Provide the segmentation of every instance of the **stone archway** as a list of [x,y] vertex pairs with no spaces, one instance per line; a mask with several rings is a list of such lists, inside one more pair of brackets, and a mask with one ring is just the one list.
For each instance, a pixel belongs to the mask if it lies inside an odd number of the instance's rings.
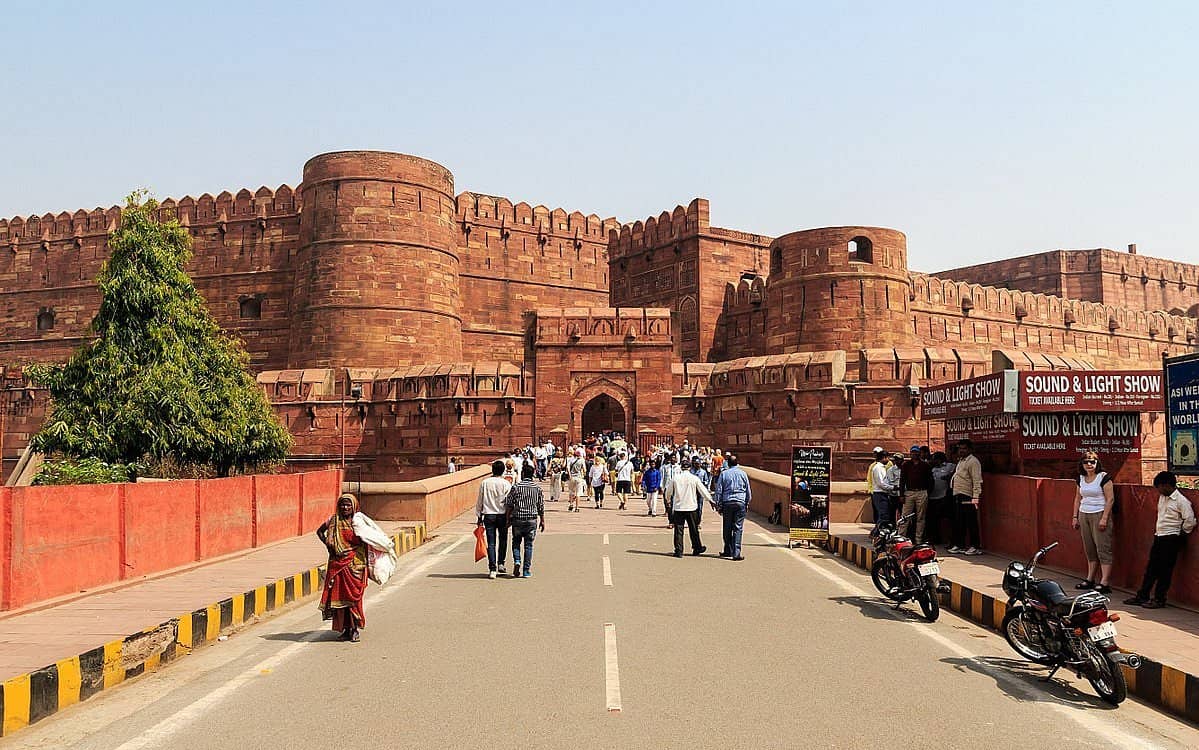
[[627,413],[620,402],[607,393],[599,393],[584,404],[581,417],[581,431],[583,438],[597,432],[614,431],[628,434]]
[[583,440],[592,432],[610,429],[620,431],[627,436],[632,434],[635,427],[636,412],[634,398],[629,391],[617,383],[606,377],[599,377],[575,389],[572,395],[571,410],[571,432],[576,440]]

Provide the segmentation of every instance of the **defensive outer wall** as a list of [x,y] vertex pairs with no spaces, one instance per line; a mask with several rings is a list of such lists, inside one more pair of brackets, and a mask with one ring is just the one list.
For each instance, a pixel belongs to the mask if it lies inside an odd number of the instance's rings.
[[[178,220],[192,235],[194,254],[188,269],[219,323],[243,339],[256,374],[297,441],[290,467],[312,469],[346,463],[349,479],[409,479],[440,472],[449,454],[476,461],[536,439],[573,440],[597,425],[621,427],[644,442],[683,437],[735,448],[760,467],[782,469],[792,442],[832,443],[841,453],[837,476],[858,477],[870,446],[938,441],[937,424],[916,420],[913,389],[1013,366],[1025,369],[1153,368],[1163,355],[1196,350],[1199,266],[1105,250],[1057,251],[933,274],[908,271],[906,237],[896,229],[831,226],[772,237],[712,226],[704,198],[633,224],[474,192],[456,193],[451,171],[425,158],[382,152],[350,151],[319,155],[304,165],[300,186],[162,200],[159,217]],[[44,415],[44,394],[24,379],[23,364],[63,360],[85,340],[99,301],[94,282],[121,211],[115,208],[0,220],[0,403],[5,474]],[[1160,454],[1160,424],[1146,420],[1146,455]]]

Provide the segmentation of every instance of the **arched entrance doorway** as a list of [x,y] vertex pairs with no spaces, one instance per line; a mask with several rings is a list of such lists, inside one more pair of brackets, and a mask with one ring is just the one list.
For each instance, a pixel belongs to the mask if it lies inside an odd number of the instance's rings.
[[582,437],[586,437],[592,434],[607,431],[627,432],[626,415],[624,409],[616,399],[606,393],[600,393],[585,404],[582,413]]

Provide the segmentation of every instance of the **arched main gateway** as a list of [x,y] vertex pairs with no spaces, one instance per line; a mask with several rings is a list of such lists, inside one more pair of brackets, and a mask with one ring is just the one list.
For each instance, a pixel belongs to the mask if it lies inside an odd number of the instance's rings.
[[600,393],[585,404],[582,410],[581,433],[583,437],[596,433],[607,431],[614,431],[627,434],[630,432],[627,422],[627,415],[621,404],[611,396],[605,393]]
[[607,308],[539,308],[532,319],[537,373],[535,434],[544,435],[567,433],[571,441],[581,440],[591,433],[607,430],[622,431],[631,441],[642,432],[669,434],[672,415],[672,343],[669,310],[654,308],[623,309]]

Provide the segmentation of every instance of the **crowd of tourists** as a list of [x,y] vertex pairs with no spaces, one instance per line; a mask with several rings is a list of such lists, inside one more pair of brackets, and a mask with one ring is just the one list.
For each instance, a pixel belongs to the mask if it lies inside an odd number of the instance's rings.
[[873,461],[867,470],[866,485],[870,494],[874,521],[873,537],[882,521],[895,522],[897,517],[907,518],[899,529],[905,536],[914,528],[913,540],[941,545],[945,523],[950,526],[948,552],[973,556],[982,554],[978,512],[983,482],[981,465],[969,440],[962,440],[949,447],[948,452],[931,451],[928,446],[912,445],[908,454],[887,452],[880,446],[873,449]]
[[750,482],[733,454],[689,443],[656,445],[644,454],[617,431],[592,434],[583,441],[561,450],[552,442],[528,446],[492,464],[492,475],[481,484],[476,505],[477,524],[485,530],[490,578],[507,574],[508,535],[511,531],[512,577],[531,577],[534,535],[544,529],[544,496],[539,481],[549,483],[549,502],[566,502],[566,512],[581,512],[586,505],[596,510],[615,504],[617,510],[628,510],[631,498],[644,502],[646,517],[665,517],[667,526],[674,528],[674,556],[683,557],[685,531],[689,537],[693,556],[707,551],[699,536],[705,504],[722,516],[724,547],[718,556],[741,561],[743,526],[751,497]]

